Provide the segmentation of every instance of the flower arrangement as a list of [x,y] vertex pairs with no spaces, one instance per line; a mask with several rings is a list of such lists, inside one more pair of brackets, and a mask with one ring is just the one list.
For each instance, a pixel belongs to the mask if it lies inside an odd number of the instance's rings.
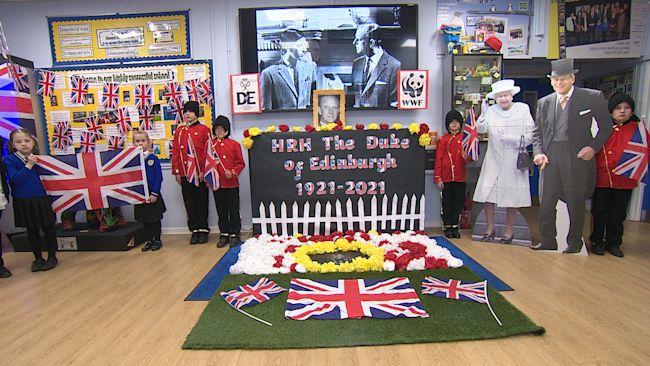
[[[372,230],[368,232],[336,232],[326,235],[303,236],[299,234],[292,236],[285,236],[265,234],[256,236],[245,241],[241,248],[238,260],[230,269],[230,274],[252,274],[256,275],[278,273],[305,272],[349,272],[411,270],[418,270],[442,268],[457,268],[463,265],[463,261],[452,256],[449,250],[438,245],[434,239],[428,237],[424,232],[408,232],[382,233]],[[350,261],[337,264],[333,262],[317,263],[310,258],[311,254],[332,253],[339,251],[359,251],[367,257],[357,257]]]
[[[266,128],[265,132],[271,133],[276,132],[300,132],[304,130],[306,132],[322,132],[344,130],[377,130],[381,129],[385,130],[390,129],[399,130],[403,128],[402,124],[398,123],[394,123],[390,125],[386,123],[370,123],[367,127],[362,124],[350,125],[344,126],[340,121],[335,123],[330,123],[323,126],[314,126],[310,124],[304,126],[304,129],[299,126],[290,127],[284,123],[277,126],[273,125]],[[428,135],[429,128],[427,124],[423,123],[411,123],[408,127],[410,134],[419,134],[418,142],[420,146],[426,146],[430,144],[430,139]],[[254,144],[253,138],[263,133],[260,128],[254,127],[244,131],[243,136],[242,145],[249,150]]]

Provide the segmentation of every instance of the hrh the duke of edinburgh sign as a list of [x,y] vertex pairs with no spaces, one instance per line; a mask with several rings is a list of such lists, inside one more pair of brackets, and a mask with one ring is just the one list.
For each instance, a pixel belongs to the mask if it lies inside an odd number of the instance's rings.
[[393,130],[264,133],[256,137],[254,145],[249,151],[251,179],[253,228],[254,233],[302,234],[325,234],[335,231],[379,229],[383,231],[412,229],[419,230],[424,228],[424,161],[424,150],[418,143],[418,135],[411,135],[407,129]]

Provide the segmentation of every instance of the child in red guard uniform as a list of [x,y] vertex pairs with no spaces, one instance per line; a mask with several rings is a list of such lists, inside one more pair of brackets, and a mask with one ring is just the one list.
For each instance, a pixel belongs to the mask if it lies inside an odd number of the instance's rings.
[[240,235],[241,225],[239,191],[239,184],[238,177],[245,165],[242,155],[241,145],[236,141],[229,138],[230,134],[230,120],[226,117],[220,114],[216,119],[213,125],[213,132],[215,137],[212,141],[214,150],[216,153],[220,162],[217,167],[220,183],[220,188],[213,192],[216,208],[218,215],[218,224],[220,232],[220,237],[217,247],[221,248],[229,244],[233,248],[241,243]]
[[459,217],[463,208],[465,197],[466,181],[466,166],[467,156],[462,149],[462,116],[457,110],[452,110],[445,116],[445,125],[448,132],[440,138],[437,144],[436,157],[434,171],[434,180],[438,187],[442,192],[442,218],[445,236],[448,238],[460,238],[459,227]]
[[605,250],[618,257],[624,257],[620,247],[624,230],[623,223],[626,217],[628,205],[634,188],[638,185],[638,181],[614,173],[613,169],[617,166],[625,148],[636,130],[640,119],[634,114],[635,102],[631,97],[623,93],[616,93],[610,97],[608,104],[613,123],[612,133],[601,150],[597,154],[596,158],[597,174],[596,188],[593,194],[591,211],[593,219],[593,228],[590,238],[592,245],[592,253],[603,256]]

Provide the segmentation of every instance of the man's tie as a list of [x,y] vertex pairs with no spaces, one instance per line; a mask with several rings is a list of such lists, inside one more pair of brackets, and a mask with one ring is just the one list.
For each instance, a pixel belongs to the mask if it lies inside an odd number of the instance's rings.
[[567,95],[561,95],[560,98],[560,104],[563,110],[564,110],[568,102],[569,98],[569,96]]
[[297,68],[297,64],[293,69],[293,77],[294,85],[296,92],[297,95],[299,95],[299,77]]
[[370,70],[371,59],[369,58],[367,58],[363,74],[363,83],[364,87],[366,85],[369,78]]

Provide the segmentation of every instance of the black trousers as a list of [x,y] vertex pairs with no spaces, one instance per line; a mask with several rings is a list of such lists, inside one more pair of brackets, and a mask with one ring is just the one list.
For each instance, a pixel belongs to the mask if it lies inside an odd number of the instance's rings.
[[620,246],[622,242],[622,238],[624,229],[623,223],[626,218],[628,206],[632,195],[632,189],[596,188],[592,198],[592,206],[591,211],[593,219],[593,229],[590,237],[591,241],[601,243],[605,240],[609,246]]
[[202,182],[198,187],[193,184],[189,183],[185,177],[181,177],[181,181],[182,195],[188,218],[188,229],[193,232],[199,230],[209,231],[208,224],[208,202],[209,198],[208,193],[208,189]]
[[144,228],[146,232],[146,235],[149,240],[159,241],[161,237],[161,223],[162,222],[159,221],[155,222],[149,222],[143,223]]
[[557,234],[556,225],[556,205],[559,199],[567,204],[570,225],[567,240],[568,245],[578,245],[582,243],[582,234],[584,226],[585,208],[585,202],[593,191],[593,184],[591,180],[595,179],[595,171],[591,173],[591,163],[576,158],[568,142],[553,142],[547,154],[549,162],[543,172],[542,196],[540,204],[539,223],[542,244],[549,245],[556,245],[555,238]]
[[466,185],[466,182],[444,182],[444,187],[442,193],[442,218],[444,226],[457,226],[459,223],[459,218],[464,205]]
[[[57,249],[56,233],[55,232],[54,225],[48,225],[46,226],[41,226],[40,229],[42,229],[44,235],[46,247],[48,254],[48,258],[55,258]],[[36,259],[42,258],[42,252],[41,239],[39,233],[39,227],[27,227],[27,232],[28,240],[30,244],[31,248]]]
[[236,188],[221,188],[213,192],[216,208],[218,215],[218,225],[221,234],[234,234],[239,235],[241,228],[240,206],[239,189],[238,187]]

